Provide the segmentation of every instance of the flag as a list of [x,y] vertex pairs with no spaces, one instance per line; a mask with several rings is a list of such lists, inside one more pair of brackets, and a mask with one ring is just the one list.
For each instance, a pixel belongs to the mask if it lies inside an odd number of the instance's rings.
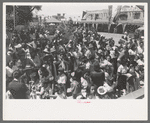
[[88,12],[83,11],[82,17],[83,19],[84,15]]

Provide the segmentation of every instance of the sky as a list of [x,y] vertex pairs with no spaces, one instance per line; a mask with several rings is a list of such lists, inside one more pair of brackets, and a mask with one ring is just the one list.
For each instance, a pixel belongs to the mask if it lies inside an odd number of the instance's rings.
[[97,10],[108,9],[109,4],[110,5],[113,5],[113,11],[115,11],[118,5],[131,5],[131,2],[130,4],[126,3],[124,4],[120,3],[122,4],[112,3],[114,4],[110,3],[46,3],[48,4],[43,4],[42,6],[42,10],[36,13],[39,15],[49,16],[56,15],[58,14],[56,13],[60,13],[62,15],[64,13],[65,13],[65,17],[68,19],[70,16],[73,19],[78,20],[76,19],[80,20],[82,16],[82,12],[88,10]]

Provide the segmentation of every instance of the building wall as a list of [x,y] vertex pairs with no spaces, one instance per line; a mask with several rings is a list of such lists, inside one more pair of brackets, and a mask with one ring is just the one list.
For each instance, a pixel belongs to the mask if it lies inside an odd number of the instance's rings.
[[87,11],[87,12],[82,19],[84,22],[107,22],[109,18],[108,8],[107,10],[103,10],[93,11]]
[[136,24],[141,24],[139,23],[143,24],[142,23],[144,24],[144,15],[143,11],[136,11],[138,12],[134,11],[131,11],[127,12],[121,12],[120,14],[126,13],[127,17],[127,19],[123,19],[119,18],[118,21],[118,23],[130,23],[133,24],[131,23]]

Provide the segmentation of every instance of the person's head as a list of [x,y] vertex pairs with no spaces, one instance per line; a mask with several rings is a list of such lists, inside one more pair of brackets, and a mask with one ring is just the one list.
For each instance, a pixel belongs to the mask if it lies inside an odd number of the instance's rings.
[[93,83],[90,87],[90,91],[89,89],[90,94],[95,94],[96,92],[96,87]]
[[15,63],[11,60],[8,64],[9,67],[12,68],[14,64]]
[[120,38],[124,39],[124,36],[123,36]]
[[91,54],[90,53],[89,60],[93,62],[95,58],[95,55]]
[[46,76],[44,77],[48,76],[49,72],[48,71],[45,67],[41,67],[39,70],[39,74],[42,76]]
[[142,41],[141,40],[139,44],[141,48],[142,47],[144,46],[144,42]]
[[130,55],[129,58],[130,61],[133,62],[135,58],[135,56],[134,55]]
[[99,62],[95,62],[94,65],[94,70],[98,72],[100,69],[100,67]]
[[82,48],[81,52],[82,52],[84,55],[87,50],[86,48]]
[[71,53],[67,53],[68,60],[69,58],[70,60],[72,56]]
[[80,69],[76,69],[75,72],[74,79],[78,81],[80,81],[82,74],[82,70]]
[[126,57],[122,57],[121,59],[121,63],[122,65],[126,65],[127,61],[127,58]]
[[88,83],[86,79],[83,77],[81,77],[81,84],[82,88],[86,89],[88,87]]
[[18,52],[18,56],[20,60],[24,60],[26,57],[25,51],[22,50]]
[[127,45],[124,44],[122,48],[124,49],[122,50],[127,50]]
[[37,51],[33,49],[30,53],[31,57],[32,58],[33,58],[37,55]]
[[55,88],[55,90],[59,95],[63,93],[64,91],[64,89],[62,85],[61,84],[57,84]]
[[20,75],[21,75],[19,70],[15,70],[13,73],[13,78],[18,79],[19,79]]
[[135,51],[137,47],[136,48],[136,44],[133,43],[131,46],[131,50]]
[[83,97],[86,97],[87,95],[87,89],[81,89],[81,93]]
[[33,80],[37,79],[37,71],[36,70],[32,70],[30,76],[31,80]]
[[51,63],[49,62],[52,60],[52,56],[48,54],[45,54],[45,56],[43,56],[43,64]]
[[26,75],[22,75],[20,78],[20,82],[26,84],[27,84],[27,76]]
[[89,45],[89,50],[93,50],[94,48],[93,44],[91,42]]
[[131,43],[127,43],[126,45],[129,50],[131,47]]
[[64,70],[61,66],[58,70],[58,74],[60,75],[64,73]]
[[139,59],[143,60],[144,56],[141,52],[139,55]]
[[16,62],[16,66],[19,68],[22,68],[22,62],[19,58]]
[[109,56],[108,54],[106,57],[106,60],[110,62],[111,58],[110,54]]
[[106,65],[105,68],[105,72],[110,73],[111,71],[110,66]]
[[110,52],[109,50],[105,50],[104,55],[107,56],[111,53]]
[[114,40],[110,40],[109,43],[109,44],[112,48],[114,45]]

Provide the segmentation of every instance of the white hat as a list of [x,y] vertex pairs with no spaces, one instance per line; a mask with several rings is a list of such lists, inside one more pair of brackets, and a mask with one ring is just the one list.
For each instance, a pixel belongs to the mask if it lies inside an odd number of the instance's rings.
[[27,43],[28,46],[32,48],[33,47],[31,43]]
[[48,50],[48,48],[44,48],[46,49],[42,50],[46,53],[50,53]]
[[13,52],[12,51],[8,51],[7,54],[8,56],[12,54]]
[[13,47],[17,48],[21,48],[22,46],[23,45],[19,44]]
[[97,90],[98,94],[103,95],[107,93],[107,91],[105,87],[104,86],[100,86],[100,88],[99,86]]

